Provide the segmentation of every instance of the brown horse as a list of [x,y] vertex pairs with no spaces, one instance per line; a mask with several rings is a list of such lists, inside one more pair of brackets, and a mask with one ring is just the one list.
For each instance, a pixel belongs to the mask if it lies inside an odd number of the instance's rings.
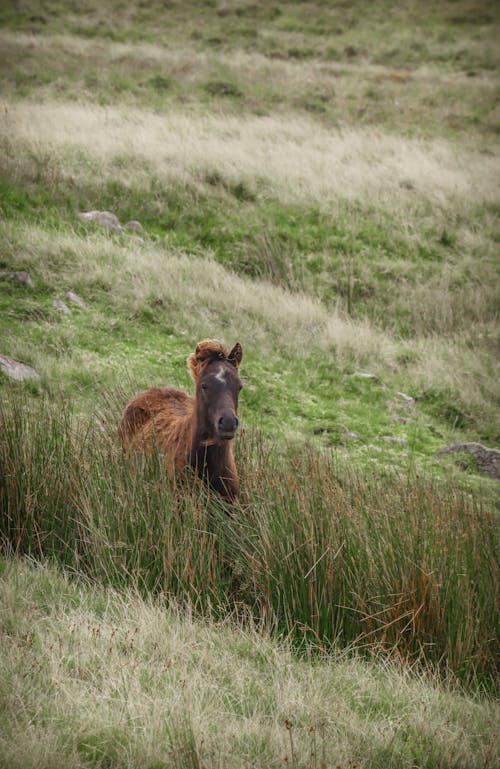
[[191,397],[176,388],[151,388],[134,396],[128,404],[119,423],[118,432],[124,445],[149,450],[156,445],[165,456],[168,466],[179,471],[189,464],[224,499],[230,502],[234,500],[239,490],[239,481],[233,455],[233,441],[238,425],[237,411],[239,393],[242,387],[238,373],[243,354],[241,346],[238,342],[229,353],[220,343],[212,340],[204,340],[197,345],[195,352],[188,357],[188,369],[195,383],[195,396]]

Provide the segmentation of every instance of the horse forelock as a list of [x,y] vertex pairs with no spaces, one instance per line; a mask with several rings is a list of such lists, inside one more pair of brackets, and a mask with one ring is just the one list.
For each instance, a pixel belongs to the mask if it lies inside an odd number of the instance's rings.
[[188,369],[195,383],[199,379],[208,365],[215,361],[228,361],[229,352],[223,345],[215,340],[209,340],[208,339],[199,343],[196,348],[195,352],[188,357]]

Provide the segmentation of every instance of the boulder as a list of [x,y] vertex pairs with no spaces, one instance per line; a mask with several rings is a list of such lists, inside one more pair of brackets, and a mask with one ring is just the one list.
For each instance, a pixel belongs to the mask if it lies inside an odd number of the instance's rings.
[[458,452],[467,452],[473,456],[479,473],[484,476],[500,480],[500,450],[488,448],[478,443],[472,442],[469,443],[455,444],[447,446],[434,455],[437,458]]
[[17,271],[12,274],[13,279],[29,288],[33,288],[34,284],[32,279],[29,273],[25,271]]
[[124,225],[124,229],[127,230],[135,232],[143,233],[144,229],[140,222],[136,220],[131,220]]
[[36,370],[30,366],[21,362],[15,360],[3,355],[0,355],[0,369],[8,376],[13,379],[18,381],[33,380],[39,380],[40,376]]
[[55,300],[53,303],[53,308],[60,312],[64,314],[71,314],[71,310],[63,301],[59,300]]
[[62,297],[70,301],[71,303],[83,308],[86,307],[86,304],[82,298],[78,295],[71,291],[63,293]]
[[122,232],[122,228],[116,215],[108,211],[92,211],[88,212],[80,212],[78,216],[80,220],[86,222],[91,221],[114,232],[120,233]]

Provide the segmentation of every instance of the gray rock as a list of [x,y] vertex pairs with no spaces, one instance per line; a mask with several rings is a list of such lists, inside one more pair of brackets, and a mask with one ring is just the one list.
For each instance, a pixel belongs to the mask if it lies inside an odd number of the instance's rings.
[[368,447],[370,449],[378,453],[379,453],[383,450],[380,447],[373,444],[369,444]]
[[405,394],[406,393],[398,392],[397,395],[406,402],[409,406],[414,407],[415,405],[415,401],[412,397]]
[[407,439],[405,438],[393,436],[383,435],[385,436],[378,436],[374,438],[375,441],[388,443],[391,444],[402,447],[406,447],[409,445]]
[[53,308],[62,313],[67,314],[71,314],[71,310],[63,301],[59,300],[55,300],[53,303]]
[[438,458],[452,453],[461,452],[466,452],[470,454],[474,457],[479,473],[485,476],[500,480],[500,450],[487,448],[478,443],[471,442],[471,443],[456,444],[447,446],[434,455]]
[[345,438],[349,439],[354,441],[359,440],[359,435],[356,433],[352,431],[345,431],[343,434]]
[[0,369],[8,376],[13,379],[18,381],[33,380],[39,380],[40,376],[36,370],[28,365],[0,354]]
[[126,230],[143,233],[144,229],[140,222],[136,220],[133,220],[128,222],[124,225],[124,229]]
[[122,232],[122,228],[116,215],[108,211],[91,211],[89,212],[81,212],[77,215],[81,221],[91,221],[114,232],[120,233]]
[[13,279],[29,288],[33,288],[34,284],[32,279],[29,273],[25,271],[15,271],[12,276]]
[[370,380],[376,383],[380,383],[380,378],[375,375],[371,373],[365,372],[356,372],[355,376],[366,379]]
[[393,416],[389,419],[391,423],[402,424],[404,425],[411,424],[415,421],[413,419],[397,416]]
[[72,303],[80,307],[86,307],[86,304],[82,298],[78,295],[72,291],[68,291],[62,295],[64,299],[68,299]]

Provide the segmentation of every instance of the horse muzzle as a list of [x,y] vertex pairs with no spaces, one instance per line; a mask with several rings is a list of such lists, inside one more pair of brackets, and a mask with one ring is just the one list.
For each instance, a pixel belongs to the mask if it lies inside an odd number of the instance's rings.
[[220,417],[217,426],[218,437],[223,440],[230,440],[234,438],[239,424],[237,417],[234,415],[228,415]]

